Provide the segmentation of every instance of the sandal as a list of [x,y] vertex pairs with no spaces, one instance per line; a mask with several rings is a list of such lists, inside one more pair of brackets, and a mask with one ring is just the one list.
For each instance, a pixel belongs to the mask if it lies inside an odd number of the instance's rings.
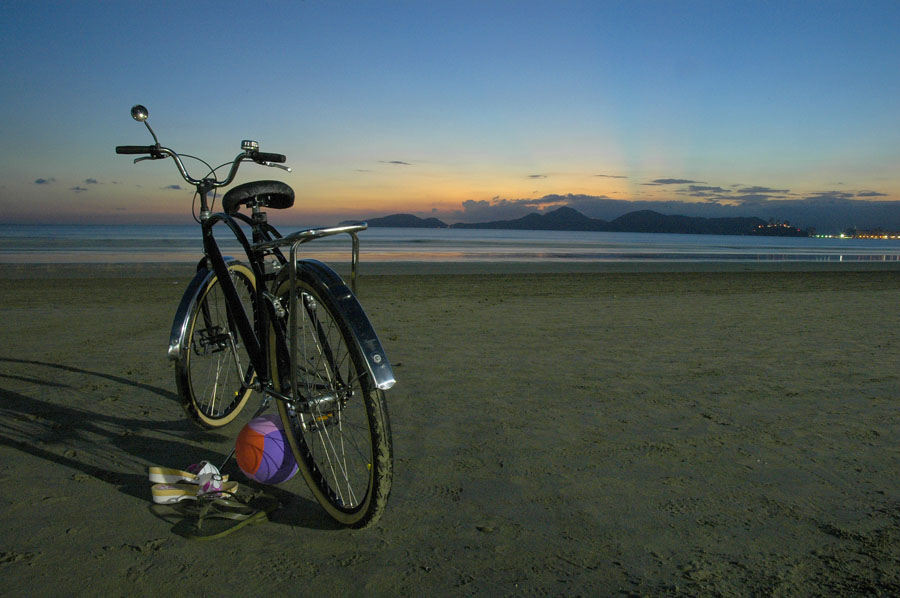
[[150,488],[154,503],[161,504],[171,504],[186,500],[195,500],[202,496],[209,495],[234,494],[239,490],[239,486],[238,482],[213,482],[205,488],[201,485],[184,483],[178,484],[155,484]]
[[[207,461],[202,461],[188,467],[187,470],[182,470],[153,466],[149,467],[149,481],[153,483],[171,484],[188,483],[198,484],[201,476],[205,474],[219,474],[218,468]],[[222,476],[223,481],[227,481],[228,475]]]
[[202,502],[196,524],[180,531],[182,536],[197,540],[209,540],[223,537],[243,527],[268,521],[268,514],[266,510],[253,508],[243,503],[224,498],[220,498]]

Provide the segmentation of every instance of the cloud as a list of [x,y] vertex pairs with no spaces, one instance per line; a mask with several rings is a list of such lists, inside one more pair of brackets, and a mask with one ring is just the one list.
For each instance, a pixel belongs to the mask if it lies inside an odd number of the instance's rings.
[[698,181],[683,179],[663,178],[661,179],[656,179],[653,181],[647,183],[643,183],[643,185],[667,185],[684,184],[703,183]]
[[718,186],[700,185],[690,185],[686,188],[675,191],[677,194],[692,197],[704,199],[708,201],[732,200],[731,190]]
[[528,178],[533,179],[544,179],[548,178],[547,175],[541,174],[531,174],[533,175],[528,175]]
[[72,187],[69,189],[77,193],[83,192],[88,190],[88,189],[83,187],[78,186]]
[[56,182],[56,179],[53,177],[49,177],[47,178],[39,178],[34,181],[34,184],[40,185],[49,184]]
[[611,201],[616,202],[620,200],[611,200],[605,196],[569,195],[550,194],[539,198],[532,198],[510,199],[495,197],[490,200],[467,200],[462,203],[462,210],[453,213],[452,217],[462,221],[471,222],[503,220],[519,218],[534,212],[546,212],[565,205],[586,213],[596,210],[596,203]]
[[168,190],[183,190],[182,186],[178,184],[174,184],[163,187],[163,189]]
[[466,222],[482,222],[520,218],[532,212],[545,212],[563,206],[571,207],[589,216],[597,218],[610,219],[643,207],[633,207],[644,202],[632,202],[610,199],[605,196],[598,196],[567,194],[550,194],[542,197],[513,199],[495,197],[490,200],[468,200],[462,203],[462,210],[452,213],[450,218]]
[[471,222],[485,221],[489,221],[518,218],[533,210],[522,209],[521,207],[511,204],[505,200],[496,201],[478,200],[464,200],[461,205],[461,210],[454,213],[454,217],[459,220]]
[[396,160],[391,160],[389,161],[380,161],[380,163],[390,164],[397,165],[410,166],[413,164],[404,161]]
[[841,203],[849,201],[855,197],[854,193],[838,191],[825,191],[821,192],[816,192],[801,199],[809,203],[828,204]]
[[774,200],[784,200],[795,199],[798,197],[786,189],[774,189],[766,187],[754,186],[734,190],[736,194],[722,197],[716,199],[721,199],[741,205],[756,205]]
[[84,181],[85,184],[95,184],[93,185],[99,184],[97,179],[93,178],[86,178]]
[[[602,211],[608,206],[613,206],[621,204],[623,200],[616,200],[604,195],[600,196],[591,196],[579,194],[578,195],[570,194],[565,197],[565,205],[586,214],[602,214]],[[602,217],[600,215],[591,217]]]
[[615,179],[624,179],[628,178],[627,176],[617,175],[599,174],[595,174],[594,177],[610,178]]
[[507,199],[495,197],[490,200],[467,200],[462,203],[462,210],[455,212],[453,216],[459,220],[471,222],[502,220],[519,218],[533,212],[542,210],[544,206],[560,204],[559,196],[546,196],[542,198]]
[[704,199],[708,202],[723,202],[730,205],[752,205],[775,199],[788,199],[793,197],[788,189],[777,189],[761,186],[731,185],[732,189],[711,185],[692,184],[674,192],[679,195]]
[[857,193],[857,197],[886,197],[887,194],[874,191],[864,191]]
[[620,200],[612,200],[606,196],[598,196],[579,194],[568,194],[564,195],[556,194],[551,194],[537,199],[525,200],[538,205],[565,205],[574,206],[576,204],[582,206],[590,205],[597,202],[614,201]]
[[789,193],[790,190],[786,189],[774,189],[767,187],[755,186],[742,188],[737,190],[737,192],[745,194],[782,194]]
[[728,199],[742,206],[749,206],[762,204],[770,200],[772,196],[760,193],[748,193],[750,194],[737,195],[729,197]]
[[717,186],[693,185],[688,186],[688,192],[693,194],[710,193],[728,193],[731,191],[724,188]]

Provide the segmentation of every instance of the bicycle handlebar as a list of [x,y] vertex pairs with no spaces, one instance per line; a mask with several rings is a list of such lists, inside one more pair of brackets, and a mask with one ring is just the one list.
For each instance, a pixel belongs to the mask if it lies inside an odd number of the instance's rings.
[[286,156],[282,154],[275,153],[259,152],[255,152],[255,154],[253,157],[254,161],[263,162],[284,163],[286,160]]
[[194,186],[205,185],[213,187],[223,187],[229,185],[233,180],[242,161],[249,160],[262,165],[273,166],[284,169],[290,172],[290,168],[278,165],[286,161],[286,156],[276,153],[260,152],[255,150],[245,151],[238,154],[232,162],[232,166],[226,178],[221,181],[209,178],[203,179],[196,179],[190,176],[183,164],[179,155],[171,149],[158,145],[149,146],[119,146],[115,148],[117,154],[146,154],[147,158],[139,158],[135,161],[146,159],[161,159],[167,157],[172,157],[183,179]]
[[286,156],[282,154],[258,151],[258,144],[254,141],[245,140],[242,144],[243,151],[237,155],[231,164],[231,168],[226,178],[220,181],[213,176],[216,169],[203,179],[196,179],[190,176],[185,168],[180,156],[174,151],[159,144],[155,134],[147,121],[148,114],[146,108],[140,105],[132,107],[132,119],[144,123],[157,143],[153,145],[146,146],[130,145],[116,146],[115,150],[117,154],[145,154],[145,157],[135,159],[135,163],[147,159],[162,159],[166,157],[172,157],[183,179],[201,190],[227,186],[232,182],[242,161],[250,160],[262,165],[280,168],[290,172],[290,168],[279,164],[286,162]]
[[132,146],[116,146],[116,154],[152,154],[156,148],[156,146]]

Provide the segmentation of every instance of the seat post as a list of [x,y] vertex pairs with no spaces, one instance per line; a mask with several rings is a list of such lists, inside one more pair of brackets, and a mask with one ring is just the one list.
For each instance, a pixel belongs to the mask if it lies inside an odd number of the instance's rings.
[[267,224],[267,214],[261,208],[258,201],[254,201],[251,205],[251,219],[254,243],[264,242],[265,238],[262,232],[262,225]]
[[263,211],[262,211],[258,202],[254,202],[252,205],[252,216],[251,218],[254,223],[263,223],[267,222],[267,214]]

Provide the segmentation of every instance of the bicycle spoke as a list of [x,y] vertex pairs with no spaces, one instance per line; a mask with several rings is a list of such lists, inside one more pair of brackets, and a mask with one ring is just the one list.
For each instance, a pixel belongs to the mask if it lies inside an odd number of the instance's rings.
[[[234,318],[230,316],[222,289],[214,277],[200,295],[190,323],[187,361],[178,365],[177,371],[182,402],[188,414],[204,427],[218,427],[232,420],[249,396],[251,383],[254,376],[253,369],[249,365],[249,357],[235,330]],[[241,301],[252,310],[255,296],[252,274],[245,266],[231,265],[229,271]]]
[[[309,454],[339,502],[347,508],[359,505],[367,489],[371,457],[360,445],[364,443],[358,438],[360,426],[347,420],[348,408],[358,408],[362,391],[359,384],[363,374],[352,367],[352,360],[341,330],[330,314],[317,304],[316,299],[307,293],[301,293],[296,333],[299,353],[304,357],[298,365],[297,374],[303,389],[303,394],[311,405],[309,414],[301,417]],[[331,403],[326,410],[314,403],[317,398],[332,394]]]
[[[290,406],[281,405],[286,426],[290,429],[294,451],[304,476],[317,499],[334,518],[348,525],[363,527],[377,520],[385,504],[391,473],[389,428],[382,394],[376,389],[354,333],[339,305],[328,294],[320,295],[315,286],[298,280],[297,301],[293,304],[285,299],[285,304],[297,312],[290,321],[291,347],[296,353],[293,357],[296,401]],[[278,292],[278,297],[287,297],[290,283],[283,280]]]

